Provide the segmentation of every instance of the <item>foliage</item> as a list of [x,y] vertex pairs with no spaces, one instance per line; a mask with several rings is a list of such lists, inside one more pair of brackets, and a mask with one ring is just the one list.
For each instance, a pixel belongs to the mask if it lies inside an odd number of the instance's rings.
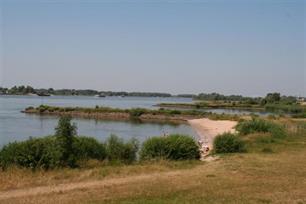
[[86,160],[93,159],[102,160],[106,159],[107,155],[105,144],[101,143],[99,143],[96,139],[89,137],[77,137],[74,139],[73,146],[74,153],[77,158],[77,160]]
[[215,139],[213,144],[215,153],[231,153],[246,152],[246,149],[244,141],[238,136],[234,134],[228,133],[223,133],[225,134],[218,135]]
[[181,160],[198,159],[200,154],[198,145],[195,142],[191,137],[184,135],[169,135],[171,136],[163,137],[153,137],[144,142],[140,154],[140,156],[142,160],[151,159],[162,159],[177,160]]
[[77,159],[75,153],[74,155],[73,143],[77,134],[76,128],[77,129],[75,124],[71,124],[71,117],[65,116],[64,116],[59,119],[58,125],[55,129],[55,134],[62,150],[62,162],[66,165],[71,166],[69,167],[74,167],[76,164]]
[[272,112],[279,112],[290,113],[295,114],[306,113],[306,111],[305,107],[302,106],[297,104],[289,104],[291,105],[285,104],[266,104],[265,107],[266,110]]
[[256,98],[246,97],[239,95],[233,95],[227,96],[220,94],[216,93],[204,94],[206,93],[202,93],[195,97],[196,100],[214,101],[235,101],[246,102],[252,104],[259,104],[261,99],[262,98]]
[[147,112],[146,109],[138,108],[134,108],[136,109],[131,109],[129,112],[131,118],[139,118],[139,117]]
[[28,141],[18,142],[11,143],[3,147],[0,153],[0,165],[3,169],[11,165],[17,165],[22,167],[33,168],[38,168],[38,167],[46,169],[53,168],[57,167],[61,165],[62,152],[60,146],[58,142],[54,136],[49,136],[49,137],[33,139],[31,137]]
[[284,127],[280,125],[273,122],[257,118],[253,118],[252,120],[246,121],[240,121],[236,127],[236,131],[237,129],[241,135],[245,135],[258,132],[267,133],[271,133],[271,135],[275,138],[282,138],[286,136],[286,131]]
[[269,103],[275,103],[280,101],[281,97],[280,93],[268,93],[265,98],[266,102]]
[[109,161],[118,161],[126,163],[131,163],[135,161],[137,157],[137,154],[139,147],[138,141],[136,139],[132,139],[126,142],[125,142],[120,138],[115,135],[111,135],[107,140],[106,143],[106,147],[107,157]]
[[62,95],[66,96],[71,95],[96,96],[95,95],[116,96],[120,96],[125,97],[123,96],[138,97],[171,97],[172,95],[168,93],[146,92],[123,92],[101,91],[89,89],[82,90],[70,89],[58,89],[56,90],[52,88],[46,89],[45,88],[41,89],[36,89],[30,86],[25,86],[21,85],[23,86],[15,86],[11,88],[8,88],[0,87],[0,94],[18,95],[35,94],[40,93],[48,95],[52,94],[53,95]]

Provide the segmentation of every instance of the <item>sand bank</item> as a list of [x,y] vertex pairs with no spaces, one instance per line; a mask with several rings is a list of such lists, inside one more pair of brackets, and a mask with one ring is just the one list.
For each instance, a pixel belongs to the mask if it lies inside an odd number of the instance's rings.
[[237,123],[236,121],[222,120],[212,120],[205,118],[203,119],[198,119],[188,120],[189,123],[199,136],[199,139],[203,141],[204,144],[210,148],[210,150],[212,149],[213,145],[213,141],[216,136],[225,132],[235,132],[235,131],[234,127],[238,124]]

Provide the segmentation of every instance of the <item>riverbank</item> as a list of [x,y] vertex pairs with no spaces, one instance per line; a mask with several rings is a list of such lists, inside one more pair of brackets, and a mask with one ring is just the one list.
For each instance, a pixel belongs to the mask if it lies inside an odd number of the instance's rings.
[[201,156],[206,156],[213,148],[213,142],[216,136],[223,133],[228,132],[234,133],[235,131],[235,127],[238,123],[236,121],[222,120],[212,120],[205,118],[201,118],[203,119],[198,119],[188,120],[188,122],[191,126],[196,132],[200,138],[202,144],[210,149],[210,150],[203,155]]

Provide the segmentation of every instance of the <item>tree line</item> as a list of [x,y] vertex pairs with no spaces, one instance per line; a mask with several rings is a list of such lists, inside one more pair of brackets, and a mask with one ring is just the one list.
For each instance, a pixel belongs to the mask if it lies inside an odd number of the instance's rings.
[[45,89],[40,89],[22,85],[23,86],[16,86],[9,88],[0,87],[0,95],[18,95],[39,94],[43,94],[65,96],[93,96],[97,95],[104,96],[110,96],[133,97],[175,97],[192,98],[195,100],[216,101],[220,101],[239,102],[249,104],[257,104],[262,105],[274,103],[293,104],[297,102],[298,98],[294,96],[286,96],[279,93],[269,93],[264,97],[250,97],[239,95],[225,95],[217,93],[201,93],[197,95],[195,94],[183,94],[173,95],[168,93],[152,92],[136,92],[114,91],[101,91],[90,89],[55,89],[51,88]]
[[292,96],[286,96],[276,92],[274,93],[269,93],[264,97],[247,97],[240,95],[228,95],[228,96],[216,93],[212,93],[208,94],[202,93],[194,97],[195,100],[216,101],[239,102],[247,104],[252,104],[256,105],[256,104],[260,105],[273,104],[277,103],[290,105],[298,102],[298,97]]
[[111,91],[101,91],[90,89],[55,89],[51,88],[45,89],[40,89],[34,88],[30,86],[26,86],[22,85],[23,86],[15,86],[11,88],[0,87],[0,95],[20,95],[37,94],[41,94],[69,96],[93,96],[97,95],[110,96],[134,97],[172,97],[172,95],[168,93],[150,92],[127,92],[121,91],[117,92]]

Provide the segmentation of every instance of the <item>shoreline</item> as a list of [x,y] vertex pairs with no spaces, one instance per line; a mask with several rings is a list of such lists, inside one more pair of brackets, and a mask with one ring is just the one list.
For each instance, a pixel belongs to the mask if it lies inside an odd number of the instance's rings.
[[194,110],[189,110],[184,111],[180,110],[173,110],[163,109],[155,110],[139,108],[125,109],[114,108],[108,107],[101,107],[97,106],[94,108],[72,107],[55,107],[42,105],[35,108],[31,106],[20,112],[27,114],[41,115],[64,116],[70,116],[76,118],[80,118],[102,120],[108,120],[129,121],[136,120],[144,122],[160,122],[183,123],[188,123],[188,121],[193,119],[208,118],[215,120],[237,120],[240,118],[236,115],[211,113],[201,112]]
[[202,144],[203,143],[202,147],[204,146],[209,148],[209,151],[202,155],[204,157],[208,155],[213,148],[213,144],[214,138],[218,135],[227,132],[235,133],[235,127],[238,123],[236,121],[224,120],[213,120],[206,118],[202,118],[200,119],[194,119],[188,120],[188,122],[195,132],[196,132],[200,139],[199,144],[201,140]]
[[36,111],[26,110],[21,113],[36,115],[62,116],[70,116],[74,118],[92,119],[99,120],[103,120],[124,121],[130,121],[151,122],[173,123],[178,124],[188,124],[188,120],[203,118],[199,116],[185,115],[171,115],[153,114],[145,113],[138,117],[132,118],[129,113],[119,112],[94,113],[88,113],[75,111],[65,112],[46,112],[40,113]]

